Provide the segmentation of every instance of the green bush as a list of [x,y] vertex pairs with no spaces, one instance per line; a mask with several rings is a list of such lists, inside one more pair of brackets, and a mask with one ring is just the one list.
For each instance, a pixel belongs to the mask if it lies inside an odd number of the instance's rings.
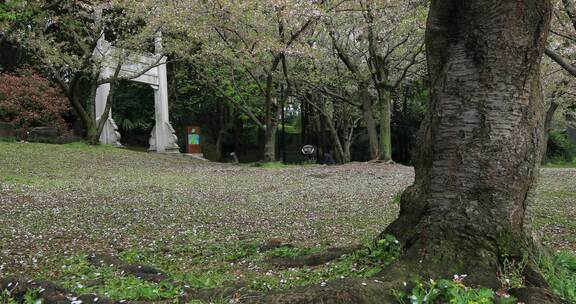
[[572,144],[565,131],[551,130],[549,136],[546,158],[547,156],[547,162],[557,163],[560,162],[572,162],[576,157],[576,146],[573,142]]

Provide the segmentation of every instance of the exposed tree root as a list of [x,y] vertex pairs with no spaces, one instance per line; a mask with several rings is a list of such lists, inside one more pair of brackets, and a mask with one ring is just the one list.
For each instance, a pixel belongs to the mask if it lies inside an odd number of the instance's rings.
[[291,248],[295,247],[291,244],[287,243],[280,239],[275,238],[267,240],[264,244],[262,244],[259,248],[259,252],[266,252],[275,249],[283,247]]
[[513,296],[521,303],[530,304],[540,304],[544,303],[559,304],[570,304],[566,301],[564,301],[554,294],[547,289],[543,288],[533,287],[525,287],[527,288],[512,289],[508,292]]
[[294,268],[308,266],[317,266],[331,261],[337,259],[346,254],[351,253],[361,248],[358,246],[354,246],[352,247],[330,248],[326,252],[317,253],[301,256],[285,258],[274,258],[267,260],[267,264],[268,263],[281,268]]
[[393,291],[395,287],[388,282],[383,282],[376,279],[346,279],[342,280],[328,282],[325,286],[319,286],[305,287],[284,291],[265,294],[243,298],[242,303],[251,303],[300,304],[324,303],[341,304],[357,303],[362,304],[370,304],[395,303],[395,299]]
[[168,276],[162,271],[150,266],[141,264],[131,264],[125,263],[116,257],[109,254],[93,253],[88,256],[88,260],[93,266],[100,267],[104,266],[115,267],[124,271],[129,274],[133,275],[143,280],[156,283],[167,280]]
[[23,278],[11,277],[10,278],[0,279],[0,292],[8,291],[11,297],[23,303],[26,293],[30,290],[37,290],[39,298],[42,299],[42,303],[47,304],[66,304],[71,303],[74,301],[81,301],[82,304],[91,304],[95,303],[102,304],[111,304],[115,302],[101,297],[97,295],[89,294],[80,296],[50,282],[44,281],[27,280]]
[[[324,286],[319,285],[304,287],[258,295],[250,295],[242,298],[242,303],[294,303],[298,304],[321,303],[357,303],[361,304],[380,303],[399,303],[396,296],[400,291],[408,294],[412,286],[410,282],[416,278],[430,278],[429,274],[438,273],[438,266],[429,267],[419,261],[415,261],[404,255],[400,260],[388,267],[375,277],[368,279],[347,279],[329,282]],[[510,290],[510,294],[516,297],[521,302],[528,304],[569,304],[551,292],[544,278],[531,266],[527,266],[524,271],[527,287]],[[496,276],[496,272],[492,275],[481,275],[480,280]],[[469,287],[471,282],[466,282]],[[435,278],[443,278],[436,275]],[[478,265],[483,264],[479,261]]]
[[245,282],[235,282],[218,288],[200,289],[191,289],[185,290],[184,294],[179,300],[180,303],[188,303],[192,300],[199,300],[205,302],[210,302],[219,299],[238,299],[238,300],[242,297],[251,297],[252,295],[244,290],[246,286]]
[[[281,304],[285,303],[298,304],[324,303],[343,304],[353,303],[364,304],[399,303],[396,295],[400,292],[407,294],[412,286],[411,281],[417,277],[428,278],[432,273],[437,275],[433,278],[438,278],[438,265],[429,264],[416,260],[408,251],[401,259],[389,266],[375,277],[363,279],[346,279],[331,281],[317,285],[267,293],[255,293],[246,291],[246,283],[237,282],[219,288],[207,289],[196,289],[184,288],[184,294],[179,298],[180,302],[186,303],[192,300],[199,300],[208,302],[219,299],[232,299],[239,303],[270,303]],[[82,304],[111,304],[116,302],[92,294],[79,296],[50,282],[28,280],[19,278],[0,279],[0,291],[9,291],[12,297],[22,302],[28,290],[41,290],[39,296],[45,304],[62,304],[80,300]],[[549,286],[533,264],[529,262],[524,269],[526,288],[513,289],[509,292],[521,302],[528,304],[568,304],[551,292]],[[166,275],[160,271],[147,265],[127,264],[112,255],[104,254],[92,254],[87,258],[91,264],[97,267],[115,267],[142,279],[157,282],[167,279]],[[325,252],[292,258],[272,259],[273,264],[282,267],[295,267],[319,265],[359,249],[357,247],[333,248]],[[133,301],[128,303],[167,303],[173,300],[159,300],[157,301]],[[465,282],[469,285],[476,286],[471,282]],[[459,256],[455,255],[447,258],[456,258]],[[478,266],[485,262],[477,262]]]
[[[408,293],[411,287],[410,281],[418,275],[425,267],[417,267],[412,263],[400,260],[387,268],[376,277],[363,279],[343,279],[312,286],[301,287],[288,290],[265,293],[254,293],[245,291],[246,284],[236,283],[219,288],[194,290],[188,288],[184,288],[184,294],[179,300],[184,303],[194,300],[209,301],[220,299],[233,299],[240,303],[310,304],[319,303],[347,304],[351,303],[366,304],[399,303],[396,295],[400,292]],[[50,282],[26,280],[21,278],[0,279],[0,291],[8,290],[13,298],[22,301],[27,291],[32,289],[43,290],[39,295],[45,304],[62,304],[80,300],[82,304],[119,303],[94,295],[85,295],[79,296]],[[528,287],[510,290],[510,294],[517,298],[521,302],[528,304],[569,304],[550,292],[545,283],[537,271],[532,270],[530,265],[525,268],[526,283]],[[95,254],[92,259],[98,261],[97,265],[119,266],[119,260],[110,256],[102,256],[97,259]],[[160,300],[158,301],[134,301],[125,303],[143,304],[148,303],[167,303],[173,300]]]

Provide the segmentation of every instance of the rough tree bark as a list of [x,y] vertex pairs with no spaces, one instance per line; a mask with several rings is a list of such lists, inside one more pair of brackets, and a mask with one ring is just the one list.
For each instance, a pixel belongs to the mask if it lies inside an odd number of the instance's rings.
[[[516,259],[537,250],[531,234],[529,210],[535,188],[544,140],[545,111],[540,80],[540,62],[544,51],[552,9],[549,0],[432,0],[426,33],[427,53],[431,90],[429,108],[420,131],[415,160],[416,174],[415,183],[402,194],[400,216],[382,234],[394,234],[404,246],[403,256],[379,275],[380,285],[365,282],[359,289],[357,280],[340,281],[323,290],[311,289],[281,294],[264,300],[277,303],[395,303],[382,288],[398,288],[399,284],[417,275],[426,278],[448,278],[456,274],[467,274],[466,284],[499,288],[498,271],[504,259]],[[529,296],[520,300],[527,303],[559,303],[544,289],[535,288],[547,286],[545,281],[529,263],[525,270]]]
[[380,152],[379,159],[383,161],[388,162],[392,161],[392,139],[391,128],[391,94],[389,91],[379,90],[378,91],[380,102]]
[[469,281],[485,286],[498,287],[497,273],[503,258],[517,259],[530,250],[532,244],[528,208],[533,197],[544,140],[544,127],[545,113],[540,80],[540,63],[547,37],[551,12],[549,0],[480,0],[472,1],[445,0],[432,1],[426,35],[428,65],[431,87],[431,98],[426,116],[420,131],[415,160],[416,181],[402,196],[400,217],[383,232],[396,235],[405,246],[406,252],[400,263],[411,265],[421,274],[437,277],[448,276],[458,273],[469,273]]
[[369,145],[370,159],[373,160],[378,159],[379,153],[379,146],[377,128],[373,112],[373,98],[369,91],[369,85],[367,81],[359,81],[358,86],[358,98],[361,105],[360,109],[362,113],[366,127],[369,141]]
[[[273,82],[273,74],[268,74],[267,78],[265,96],[265,120],[264,141],[264,145],[263,162],[271,162],[276,160],[276,142],[277,126],[279,114],[279,108],[277,103],[277,99],[272,96]],[[274,67],[276,67],[280,61],[280,60],[274,62]]]

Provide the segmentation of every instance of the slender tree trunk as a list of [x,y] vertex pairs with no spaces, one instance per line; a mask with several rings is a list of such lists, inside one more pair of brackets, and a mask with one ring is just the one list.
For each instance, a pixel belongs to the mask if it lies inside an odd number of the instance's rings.
[[325,117],[332,140],[335,150],[335,159],[337,163],[342,164],[345,162],[345,158],[343,146],[342,145],[337,131],[332,121],[329,121],[330,117],[326,116],[323,117]]
[[311,128],[314,132],[313,141],[316,148],[316,159],[321,160],[324,152],[324,148],[325,144],[324,141],[325,137],[324,136],[324,130],[321,115],[317,110],[310,106],[309,111],[309,117],[312,121],[311,122],[312,128]]
[[[94,121],[94,110],[90,103],[88,105],[88,111],[83,107],[79,99],[80,92],[79,92],[77,87],[69,87],[61,86],[61,89],[66,92],[66,96],[70,103],[72,108],[79,118],[86,133],[84,134],[85,138],[88,142],[93,141],[90,139],[94,138],[97,131],[97,127]],[[90,100],[94,100],[96,93],[96,87],[91,87],[91,95]],[[76,80],[71,82],[76,83]]]
[[369,145],[370,159],[373,160],[377,159],[379,155],[379,148],[377,128],[373,112],[373,105],[372,103],[373,99],[369,91],[369,86],[367,82],[360,82],[358,85],[358,97],[361,104],[361,110],[367,130],[369,141]]
[[87,122],[83,122],[85,126],[87,134],[86,135],[86,139],[89,144],[94,145],[99,144],[99,139],[100,135],[98,132],[98,123],[95,122],[96,116],[96,112],[95,103],[97,92],[98,85],[97,84],[97,77],[93,77],[90,86],[90,95],[87,104],[88,111],[84,111],[87,113],[87,117],[88,121]]
[[271,100],[270,113],[266,119],[266,129],[264,133],[264,162],[271,162],[276,160],[276,149],[278,125],[278,118],[280,115],[281,108],[278,105],[274,98]]
[[272,162],[276,160],[276,143],[277,129],[277,125],[275,124],[270,124],[272,125],[267,125],[264,136],[264,156],[263,161],[266,162]]
[[216,155],[217,161],[222,161],[223,157],[223,146],[224,136],[226,135],[225,124],[225,108],[223,104],[218,104],[219,127],[216,143]]
[[324,121],[328,128],[329,133],[333,143],[335,158],[337,163],[342,164],[350,161],[346,161],[346,157],[344,149],[337,130],[333,122],[334,118],[329,115],[325,109],[319,108],[323,105],[319,106],[312,103],[310,103],[321,115]]
[[304,100],[306,99],[302,99],[301,102],[301,107],[300,111],[301,119],[301,145],[305,145],[309,143],[308,134],[308,112],[307,107],[308,109],[307,101]]
[[238,118],[236,114],[233,115],[236,117],[234,121],[235,126],[233,131],[234,135],[234,151],[238,156],[240,155],[244,155],[245,153],[244,145],[242,144],[243,130],[244,128],[242,119]]
[[536,183],[544,140],[543,134],[545,113],[540,80],[540,64],[549,28],[551,6],[548,0],[432,0],[426,35],[428,65],[431,85],[431,98],[426,116],[420,131],[415,163],[416,171],[415,183],[402,194],[400,217],[383,232],[396,235],[405,247],[405,253],[398,264],[424,275],[435,277],[449,277],[455,274],[468,274],[468,283],[499,288],[497,274],[503,258],[520,259],[531,247],[529,214],[527,210],[531,203]]
[[352,122],[352,124],[349,122],[342,127],[343,132],[342,133],[342,138],[341,140],[344,156],[343,158],[345,163],[349,163],[351,160],[351,150],[352,140],[354,136],[354,131],[356,122]]
[[392,161],[392,153],[391,130],[391,93],[385,89],[381,88],[378,90],[380,105],[380,152],[379,159],[385,161]]
[[544,133],[545,138],[544,141],[545,145],[544,152],[542,156],[542,163],[546,162],[547,147],[549,138],[549,134],[552,128],[552,124],[554,116],[559,106],[559,104],[553,101],[552,101],[546,113],[545,126],[545,135]]
[[343,154],[344,154],[343,158],[345,163],[349,163],[351,160],[351,141],[348,139],[350,138],[349,134],[350,131],[346,129],[343,133],[341,143],[342,141]]
[[271,162],[276,160],[276,139],[278,123],[278,119],[279,113],[278,108],[277,99],[272,96],[273,82],[273,77],[271,73],[267,77],[266,87],[265,104],[265,119],[264,142],[264,149],[263,162]]

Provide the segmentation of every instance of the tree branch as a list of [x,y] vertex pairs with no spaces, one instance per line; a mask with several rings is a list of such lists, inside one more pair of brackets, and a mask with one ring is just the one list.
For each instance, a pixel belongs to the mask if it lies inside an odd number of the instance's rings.
[[418,55],[420,55],[424,47],[424,42],[422,42],[419,47],[417,51],[413,53],[411,60],[407,66],[405,66],[403,71],[401,75],[392,86],[392,88],[397,88],[402,82],[406,76],[410,68],[416,64]]
[[209,86],[216,91],[231,104],[231,105],[247,115],[260,129],[265,130],[265,126],[256,116],[251,110],[244,105],[239,104],[236,100],[229,96],[218,86],[211,81],[207,76],[200,72],[200,69],[194,63],[190,63],[192,67],[196,70],[198,76]]
[[554,61],[567,71],[567,72],[573,76],[576,76],[576,66],[573,65],[567,62],[566,60],[556,53],[548,48],[545,49],[545,54]]

